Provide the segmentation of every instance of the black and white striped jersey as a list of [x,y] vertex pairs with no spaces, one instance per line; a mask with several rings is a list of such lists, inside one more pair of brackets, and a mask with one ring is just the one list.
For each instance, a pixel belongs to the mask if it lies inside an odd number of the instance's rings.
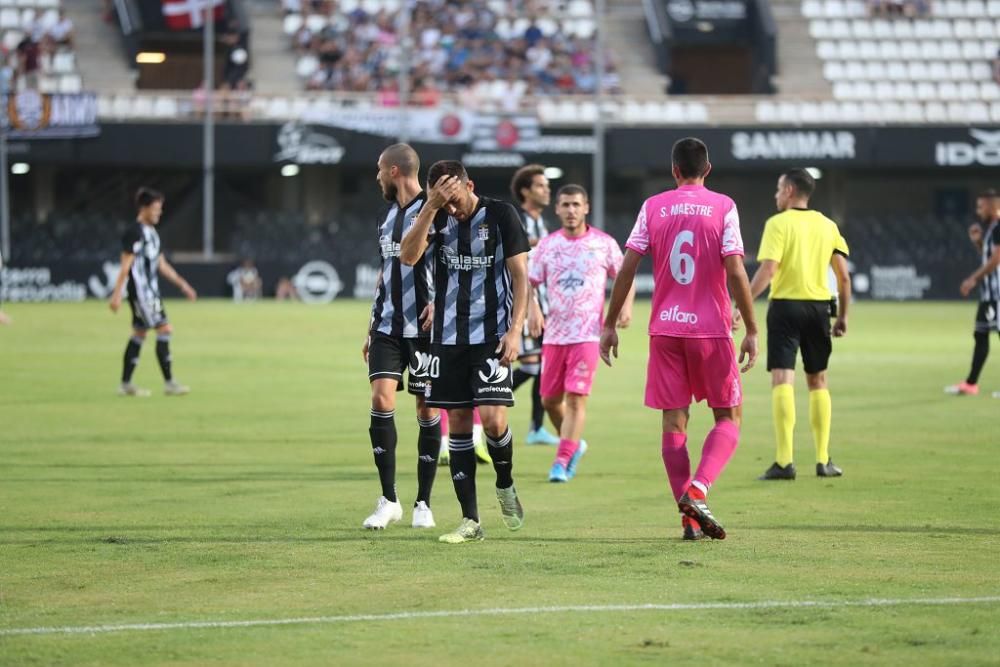
[[391,206],[379,224],[378,230],[382,269],[372,310],[370,332],[379,332],[393,337],[414,338],[428,337],[429,333],[421,330],[419,318],[424,309],[434,298],[432,262],[429,256],[430,250],[412,267],[404,265],[399,260],[401,239],[414,223],[426,199],[426,194],[422,192],[401,208],[396,202]]
[[136,221],[126,231],[122,240],[122,250],[135,256],[128,279],[128,297],[141,307],[153,311],[159,308],[155,305],[160,299],[158,279],[158,270],[161,253],[160,237],[153,225],[146,225]]
[[442,209],[435,218],[430,237],[430,248],[434,251],[435,309],[432,341],[446,345],[471,345],[497,342],[510,328],[513,304],[512,282],[505,260],[527,252],[530,246],[515,207],[507,202],[481,196],[477,207],[468,221],[459,221]]
[[[522,208],[518,208],[518,212],[524,229],[532,248],[529,252],[529,268],[534,248],[542,239],[548,236],[549,232],[541,215],[536,218],[532,216]],[[536,292],[541,310],[544,316],[548,317],[549,311],[546,288],[544,284],[536,287]]]
[[[996,270],[984,276],[981,285],[980,302],[1000,302],[1000,266]],[[982,259],[983,266],[987,264],[993,254],[1000,246],[1000,221],[993,221],[983,236]]]

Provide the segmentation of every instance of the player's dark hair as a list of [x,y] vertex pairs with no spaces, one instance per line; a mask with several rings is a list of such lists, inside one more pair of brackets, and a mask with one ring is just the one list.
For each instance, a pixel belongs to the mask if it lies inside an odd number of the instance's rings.
[[980,192],[977,196],[977,199],[995,199],[999,196],[996,190],[992,188],[990,188]]
[[409,145],[404,143],[397,143],[386,148],[383,152],[383,157],[389,166],[396,166],[404,176],[414,176],[419,172],[420,164],[419,157],[415,150]]
[[557,191],[556,200],[558,202],[560,197],[564,196],[582,195],[585,201],[589,201],[589,196],[585,188],[576,184],[566,184]]
[[815,180],[811,174],[804,168],[794,168],[786,171],[782,175],[786,184],[790,184],[797,194],[808,198],[812,196],[815,190]]
[[537,164],[530,164],[522,167],[516,171],[511,181],[510,188],[512,196],[517,203],[523,204],[525,199],[521,192],[524,189],[530,189],[535,177],[540,175],[544,175],[545,170],[544,166]]
[[679,139],[673,146],[671,155],[673,165],[677,168],[682,178],[698,178],[706,175],[710,166],[707,145],[699,139],[692,137]]
[[140,187],[136,193],[135,198],[135,204],[137,209],[141,210],[151,205],[156,202],[162,202],[165,200],[165,196],[160,192],[154,189],[146,187]]
[[428,187],[434,187],[438,180],[445,176],[453,176],[458,178],[463,182],[468,181],[468,174],[464,166],[461,162],[452,160],[444,160],[433,163],[428,171],[427,179]]

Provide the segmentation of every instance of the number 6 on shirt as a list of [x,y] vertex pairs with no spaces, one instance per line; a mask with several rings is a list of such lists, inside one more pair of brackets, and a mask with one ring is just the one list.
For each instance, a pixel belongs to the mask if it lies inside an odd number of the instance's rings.
[[694,257],[687,253],[683,252],[684,246],[694,246],[694,232],[689,230],[683,230],[675,238],[669,258],[670,268],[673,277],[680,285],[688,285],[693,281],[695,272],[695,264]]

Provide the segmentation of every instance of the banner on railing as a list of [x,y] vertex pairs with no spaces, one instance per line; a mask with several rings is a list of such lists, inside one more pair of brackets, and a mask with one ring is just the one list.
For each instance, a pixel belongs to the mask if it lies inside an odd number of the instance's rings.
[[0,98],[0,103],[6,107],[7,112],[4,118],[8,139],[16,140],[33,139],[61,139],[94,137],[99,135],[97,100],[95,94],[43,94],[33,90],[27,90]]

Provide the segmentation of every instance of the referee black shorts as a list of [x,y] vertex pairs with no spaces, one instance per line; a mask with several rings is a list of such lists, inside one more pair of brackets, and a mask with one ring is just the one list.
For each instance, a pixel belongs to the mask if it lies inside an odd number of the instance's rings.
[[831,329],[832,303],[827,301],[785,300],[775,299],[770,302],[767,317],[768,340],[767,345],[767,369],[795,369],[797,352],[801,349],[804,369],[808,375],[826,371],[832,350]]
[[397,391],[403,390],[403,371],[407,373],[407,389],[410,394],[420,396],[425,393],[426,385],[431,374],[437,371],[430,353],[430,338],[407,338],[391,336],[378,332],[372,332],[370,336],[369,351],[369,382],[379,379],[392,379],[397,381]]
[[981,301],[978,306],[977,311],[974,331],[977,333],[988,333],[1000,330],[998,327],[998,301]]

